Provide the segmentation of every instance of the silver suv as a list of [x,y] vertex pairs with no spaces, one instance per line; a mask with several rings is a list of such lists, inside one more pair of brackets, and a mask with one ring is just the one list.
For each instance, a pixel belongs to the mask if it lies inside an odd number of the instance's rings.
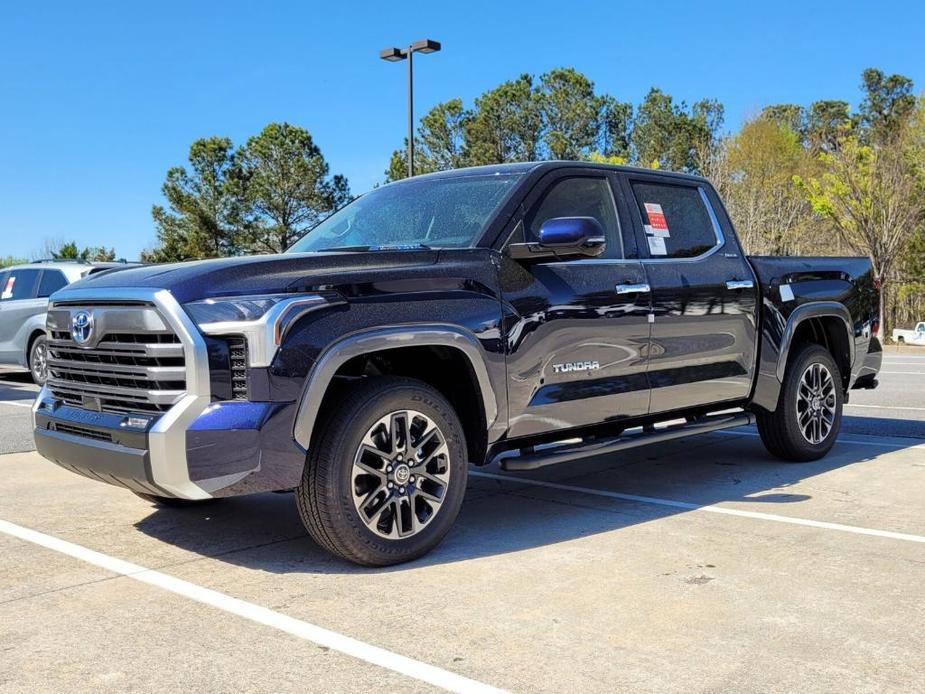
[[0,371],[17,370],[29,370],[36,384],[43,385],[47,377],[47,354],[45,328],[48,297],[54,292],[88,275],[135,265],[119,262],[37,261],[29,264],[0,268]]

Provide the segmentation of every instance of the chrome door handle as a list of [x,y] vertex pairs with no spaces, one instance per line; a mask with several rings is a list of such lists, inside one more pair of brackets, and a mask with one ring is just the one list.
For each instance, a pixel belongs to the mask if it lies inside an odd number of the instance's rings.
[[752,280],[730,280],[725,282],[727,290],[735,290],[750,289],[754,287],[754,284]]
[[615,287],[617,294],[646,293],[650,293],[650,286],[646,283],[628,283],[624,284],[620,284]]

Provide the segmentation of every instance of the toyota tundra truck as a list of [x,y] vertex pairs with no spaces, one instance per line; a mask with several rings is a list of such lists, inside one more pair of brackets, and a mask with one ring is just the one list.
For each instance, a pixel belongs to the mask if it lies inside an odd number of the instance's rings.
[[285,253],[133,268],[85,280],[51,295],[47,319],[48,379],[33,407],[35,443],[40,455],[75,473],[130,490],[155,505],[170,506],[267,491],[293,491],[304,526],[321,547],[352,562],[376,567],[411,560],[435,548],[454,523],[466,492],[468,466],[496,465],[512,474],[593,456],[613,456],[638,446],[755,423],[768,453],[790,463],[819,459],[833,447],[850,389],[875,387],[881,360],[878,284],[865,258],[746,257],[722,202],[708,180],[688,175],[578,162],[544,162],[481,167],[423,175],[377,188],[329,216]]

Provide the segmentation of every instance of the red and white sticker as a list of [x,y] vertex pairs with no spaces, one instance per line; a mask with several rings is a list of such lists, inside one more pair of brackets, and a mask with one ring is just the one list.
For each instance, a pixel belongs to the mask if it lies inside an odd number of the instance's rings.
[[0,299],[6,300],[12,298],[13,288],[15,283],[16,277],[12,275],[7,278],[6,285],[3,290],[2,294],[0,294]]
[[647,234],[663,238],[670,238],[670,233],[666,217],[660,204],[654,203],[644,203],[645,210],[648,218],[649,224],[645,225],[645,230]]

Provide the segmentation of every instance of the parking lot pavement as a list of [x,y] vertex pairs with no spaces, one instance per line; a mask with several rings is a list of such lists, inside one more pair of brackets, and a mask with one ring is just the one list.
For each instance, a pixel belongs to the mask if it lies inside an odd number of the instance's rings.
[[[443,545],[423,560],[385,570],[362,570],[327,556],[305,536],[290,494],[266,494],[183,509],[156,509],[127,492],[70,474],[28,452],[0,456],[0,691],[248,690],[423,691],[439,686],[466,692],[483,684],[515,691],[716,690],[905,691],[921,689],[925,638],[925,519],[921,512],[925,481],[925,395],[925,357],[888,354],[878,391],[853,391],[839,443],[825,460],[796,466],[770,460],[752,429],[718,433],[514,476],[492,468],[472,472],[461,518]],[[28,409],[0,403],[4,440],[21,408],[28,437]],[[2,382],[0,394],[28,402],[28,388]]]
[[32,383],[29,374],[20,374],[0,373],[0,454],[34,450],[31,432],[31,418],[29,408],[39,388]]

